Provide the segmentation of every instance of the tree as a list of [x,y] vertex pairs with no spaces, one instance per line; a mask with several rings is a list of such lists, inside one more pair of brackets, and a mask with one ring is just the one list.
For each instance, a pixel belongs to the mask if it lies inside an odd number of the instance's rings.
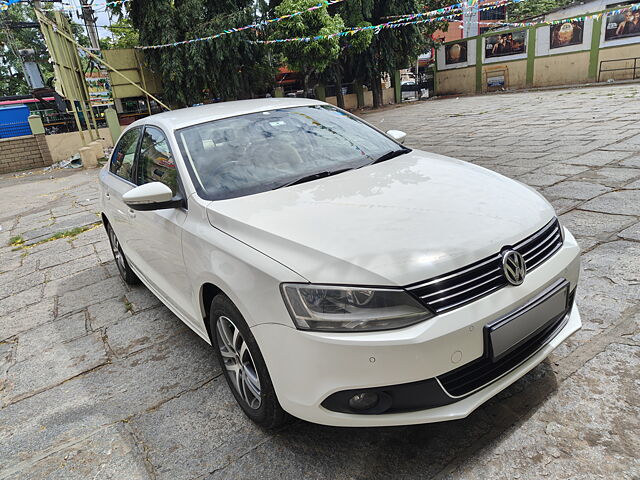
[[[341,52],[339,37],[334,37],[329,39],[315,40],[304,42],[294,42],[279,44],[283,59],[289,67],[303,73],[305,95],[308,91],[311,79],[320,75],[326,70],[338,59]],[[310,37],[321,35],[328,35],[342,31],[345,27],[340,15],[329,15],[327,6],[323,6],[319,9],[296,16],[284,21],[277,23],[271,35],[272,38]],[[283,0],[275,9],[276,16],[281,16],[304,10],[318,4],[318,0]]]
[[[208,41],[198,42],[185,45],[144,51],[146,61],[163,79],[164,97],[178,107],[199,103],[208,98],[220,98],[224,99],[245,98],[270,90],[274,73],[266,46],[250,43],[257,38],[255,30],[248,30]],[[133,0],[127,4],[132,25],[139,31],[140,44],[144,45],[165,44],[194,38],[214,35],[233,26],[239,27],[259,20],[259,5],[250,0]]]
[[20,22],[35,22],[36,20],[32,7],[19,3],[11,5],[6,11],[0,13],[0,95],[11,95],[28,94],[31,90],[25,79],[21,60],[17,50],[31,49],[35,51],[34,59],[39,66],[45,83],[53,77],[53,70],[49,60],[49,55],[39,28],[13,28],[13,24]]
[[[382,29],[374,35],[366,47],[361,50],[354,50],[354,54],[347,58],[348,65],[355,79],[359,82],[369,84],[373,94],[374,108],[382,105],[382,90],[380,80],[383,74],[391,74],[398,69],[405,68],[413,63],[417,56],[433,45],[431,34],[443,26],[443,22],[431,22],[418,25],[413,25],[390,29]],[[340,4],[338,11],[345,20],[348,26],[356,26],[365,24],[376,25],[385,23],[395,16],[419,12],[428,9],[438,8],[447,4],[447,0],[438,0],[425,7],[422,1],[414,0],[354,0]]]
[[525,19],[538,16],[560,7],[564,6],[572,2],[572,0],[528,0],[525,2],[521,2],[507,6],[508,20],[516,22]]
[[120,49],[133,48],[136,46],[140,45],[140,41],[138,31],[133,26],[129,18],[123,16],[107,28],[111,33],[113,37],[109,38],[101,39],[101,47],[105,49]]

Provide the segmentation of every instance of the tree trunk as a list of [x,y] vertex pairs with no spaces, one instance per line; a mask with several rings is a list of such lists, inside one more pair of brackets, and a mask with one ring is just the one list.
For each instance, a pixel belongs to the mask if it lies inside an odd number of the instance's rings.
[[336,95],[338,107],[344,109],[345,107],[344,97],[342,91],[342,76],[338,65],[335,69],[335,79]]
[[371,80],[371,85],[373,100],[373,107],[377,109],[381,107],[382,103],[382,98],[381,83],[379,74],[374,73]]
[[309,83],[310,75],[307,71],[304,75],[303,80],[303,87],[304,91],[303,95],[305,98],[308,97],[309,87]]

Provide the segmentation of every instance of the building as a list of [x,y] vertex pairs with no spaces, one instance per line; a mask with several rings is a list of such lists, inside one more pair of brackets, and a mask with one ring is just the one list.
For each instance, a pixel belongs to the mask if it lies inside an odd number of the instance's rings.
[[520,26],[516,24],[497,30],[443,44],[436,51],[436,76],[437,94],[454,94],[477,93],[498,90],[578,84],[609,81],[624,81],[640,79],[640,6],[635,4],[636,0],[613,3],[600,0],[595,0],[569,5],[532,19],[528,19]]

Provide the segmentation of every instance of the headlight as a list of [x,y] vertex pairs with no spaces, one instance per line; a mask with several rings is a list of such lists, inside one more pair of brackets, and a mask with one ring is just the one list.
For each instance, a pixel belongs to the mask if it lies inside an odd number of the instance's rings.
[[298,328],[308,330],[335,331],[351,332],[396,329],[417,323],[433,317],[433,314],[405,291],[393,289],[371,289],[356,287],[346,287],[300,284],[282,284],[283,296],[293,320]]

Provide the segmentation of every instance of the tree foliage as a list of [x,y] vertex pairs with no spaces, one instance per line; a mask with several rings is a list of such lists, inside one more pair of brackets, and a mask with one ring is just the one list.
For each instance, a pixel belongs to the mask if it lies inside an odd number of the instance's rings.
[[[163,82],[165,99],[177,106],[183,106],[199,103],[208,98],[220,98],[224,99],[243,98],[262,93],[272,82],[274,71],[265,46],[248,42],[256,38],[256,31],[250,30],[219,38],[214,41],[201,42],[175,47],[145,51],[145,58],[153,70],[160,74]],[[129,16],[134,27],[138,29],[141,44],[148,45],[169,43],[216,34],[233,26],[237,27],[254,22],[258,17],[258,5],[250,0],[132,0],[129,4]]]
[[571,0],[527,0],[527,1],[514,4],[508,6],[507,9],[509,21],[518,21],[529,18],[538,16],[560,7],[567,5],[573,1]]
[[[283,43],[280,50],[284,60],[290,68],[301,72],[304,76],[306,91],[311,77],[322,73],[339,58],[341,51],[339,37],[335,37],[328,39],[315,41]],[[319,9],[292,18],[277,24],[271,35],[272,38],[281,38],[304,37],[322,35],[330,35],[344,30],[344,23],[339,14],[329,15],[327,6],[323,6]],[[317,4],[319,0],[283,0],[275,9],[276,17],[291,13],[304,10]]]
[[17,22],[36,22],[35,15],[31,6],[24,4],[18,3],[13,5],[5,11],[0,13],[0,96],[25,94],[29,93],[30,89],[24,76],[21,59],[16,51],[23,49],[32,49],[36,52],[33,58],[38,64],[46,83],[53,75],[53,70],[49,60],[49,55],[39,28],[24,28],[18,29],[10,28],[11,24]]
[[122,49],[131,48],[140,45],[139,33],[133,26],[129,18],[125,17],[121,17],[117,21],[113,22],[111,26],[107,28],[113,36],[110,38],[101,39],[101,48],[108,49]]

